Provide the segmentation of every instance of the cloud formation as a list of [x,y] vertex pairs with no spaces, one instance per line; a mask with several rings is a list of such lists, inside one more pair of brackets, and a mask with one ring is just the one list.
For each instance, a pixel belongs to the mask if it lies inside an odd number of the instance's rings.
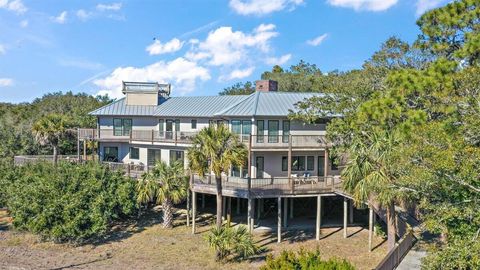
[[22,14],[26,12],[28,10],[27,7],[23,4],[22,0],[15,0],[11,1],[7,0],[0,0],[0,8],[6,9],[7,10],[12,11],[18,14]]
[[382,11],[386,10],[395,5],[398,1],[399,0],[326,0],[329,4],[334,6],[347,8],[351,8],[357,11],[365,10],[370,11]]
[[0,78],[0,87],[5,87],[12,86],[14,83],[13,79],[9,78]]
[[225,81],[237,79],[242,79],[247,77],[251,75],[255,69],[255,67],[247,67],[249,68],[241,69],[235,69],[226,76],[221,76],[219,79],[219,81]]
[[307,41],[307,44],[313,46],[318,46],[324,42],[324,41],[328,36],[328,34],[326,33],[324,34],[323,34],[313,39]]
[[449,1],[447,0],[418,0],[416,4],[416,15],[419,16],[426,12],[427,11],[438,7],[447,2]]
[[61,12],[58,16],[54,17],[52,17],[52,21],[53,21],[60,24],[64,24],[66,22],[68,13],[67,11],[65,11]]
[[97,4],[96,9],[100,11],[117,11],[121,9],[122,7],[122,3],[118,2],[117,3],[107,4]]
[[4,45],[0,44],[0,55],[2,55],[6,54],[6,49]]
[[271,65],[282,65],[290,60],[292,55],[290,54],[285,54],[285,55],[278,57],[270,57],[266,58],[266,64]]
[[273,12],[280,11],[286,9],[293,10],[295,7],[304,3],[304,0],[230,0],[229,4],[232,9],[237,13],[243,15],[257,15],[259,16],[269,14]]
[[173,39],[165,43],[161,43],[161,41],[157,39],[150,45],[146,48],[146,51],[151,55],[158,55],[168,53],[172,53],[177,51],[181,49],[184,43],[184,42],[176,38],[173,38]]

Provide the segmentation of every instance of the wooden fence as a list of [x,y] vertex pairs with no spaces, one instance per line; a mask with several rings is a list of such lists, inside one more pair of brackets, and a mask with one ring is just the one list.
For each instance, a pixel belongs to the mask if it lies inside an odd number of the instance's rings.
[[405,256],[413,246],[416,240],[415,236],[414,236],[412,231],[409,231],[399,242],[397,246],[387,254],[384,258],[374,270],[392,270],[396,268],[400,263]]

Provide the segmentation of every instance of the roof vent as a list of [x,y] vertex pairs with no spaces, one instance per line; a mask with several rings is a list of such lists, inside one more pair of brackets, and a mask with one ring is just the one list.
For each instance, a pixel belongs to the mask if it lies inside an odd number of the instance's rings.
[[276,92],[278,89],[278,82],[273,80],[257,80],[256,83],[256,91],[267,92]]
[[122,82],[123,86],[122,91],[126,96],[126,105],[158,105],[161,103],[161,99],[169,97],[171,90],[171,84],[160,84],[157,82]]

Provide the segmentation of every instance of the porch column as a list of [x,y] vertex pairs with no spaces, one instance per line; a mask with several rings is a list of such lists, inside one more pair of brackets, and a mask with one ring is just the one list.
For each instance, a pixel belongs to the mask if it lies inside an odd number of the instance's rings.
[[202,194],[202,206],[201,204],[202,209],[205,209],[205,196],[206,198],[205,194]]
[[187,227],[190,226],[190,191],[188,188],[187,192],[187,196],[186,201],[187,199],[186,206],[186,223]]
[[87,155],[86,153],[87,151],[86,140],[84,138],[83,143],[83,158],[86,162],[87,159]]
[[250,227],[251,225],[251,230],[253,233],[255,221],[255,200],[253,197],[252,201],[252,205],[251,209],[252,211],[251,218]]
[[292,178],[291,177],[291,172],[292,154],[292,137],[290,133],[289,136],[289,146],[288,150],[287,167],[287,174],[289,182],[291,185],[292,192],[293,192],[294,186],[294,182]]
[[257,214],[257,218],[259,221],[262,211],[263,213],[263,199],[259,198],[261,199],[258,199]]
[[352,224],[353,224],[354,216],[354,210],[353,212],[354,207],[353,205],[354,201],[352,200],[350,200],[349,207],[349,223]]
[[372,246],[373,228],[373,222],[374,216],[372,207],[370,205],[369,210],[369,252],[373,251],[372,250]]
[[344,197],[344,203],[343,203],[344,205],[343,209],[344,218],[343,220],[344,230],[343,234],[344,238],[347,238],[347,224],[348,226],[347,220],[348,212],[347,214],[348,210],[348,203],[347,198]]
[[290,203],[290,209],[289,216],[290,214],[290,219],[293,219],[293,211],[294,203],[294,199],[293,197],[289,199]]
[[236,207],[236,215],[239,215],[240,214],[240,210],[241,204],[240,198],[237,197],[236,202],[237,200]]
[[320,240],[321,228],[321,208],[322,198],[319,194],[317,197],[317,201],[316,226],[316,240]]
[[287,221],[288,215],[287,211],[288,207],[288,203],[289,199],[288,198],[284,198],[283,209],[284,213],[283,214],[283,227],[285,227],[285,229],[288,225],[288,219]]
[[[328,162],[329,158],[328,154],[328,150],[329,149],[325,148],[324,155],[324,178],[325,182],[324,182],[327,187],[328,185],[327,181],[328,173]],[[333,184],[333,179],[332,181],[332,186]]]
[[227,215],[226,210],[226,197],[224,196],[222,196],[222,214],[223,212],[222,219],[225,220],[226,220]]
[[196,211],[197,207],[196,202],[196,192],[192,191],[192,234],[195,234],[196,230]]
[[252,135],[249,136],[248,151],[248,161],[247,159],[248,167],[248,176],[251,180],[252,176],[252,153],[251,149],[252,145]]
[[251,220],[252,210],[252,200],[249,196],[248,201],[247,218],[247,225],[249,232],[252,232]]
[[80,133],[78,127],[77,130],[77,160],[80,161]]
[[227,226],[230,227],[231,225],[231,215],[232,217],[231,213],[232,207],[231,208],[232,202],[231,204],[232,198],[233,197],[226,197],[228,198],[227,207]]
[[278,197],[277,202],[278,206],[277,207],[277,242],[280,243],[281,241],[281,234],[282,218],[281,207],[281,197]]

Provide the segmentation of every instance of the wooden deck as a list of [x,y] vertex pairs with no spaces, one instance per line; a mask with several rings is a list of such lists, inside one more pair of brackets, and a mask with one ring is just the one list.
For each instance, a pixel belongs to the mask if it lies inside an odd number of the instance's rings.
[[[312,196],[322,194],[331,194],[342,193],[341,186],[341,180],[339,176],[331,176],[326,178],[322,177],[299,177],[290,179],[287,177],[276,177],[265,179],[253,179],[234,177],[222,177],[222,195],[230,197],[249,198],[268,198],[302,196]],[[195,192],[210,194],[216,194],[215,178],[211,177],[206,177],[202,178],[198,176],[194,176],[192,186],[192,190]]]

